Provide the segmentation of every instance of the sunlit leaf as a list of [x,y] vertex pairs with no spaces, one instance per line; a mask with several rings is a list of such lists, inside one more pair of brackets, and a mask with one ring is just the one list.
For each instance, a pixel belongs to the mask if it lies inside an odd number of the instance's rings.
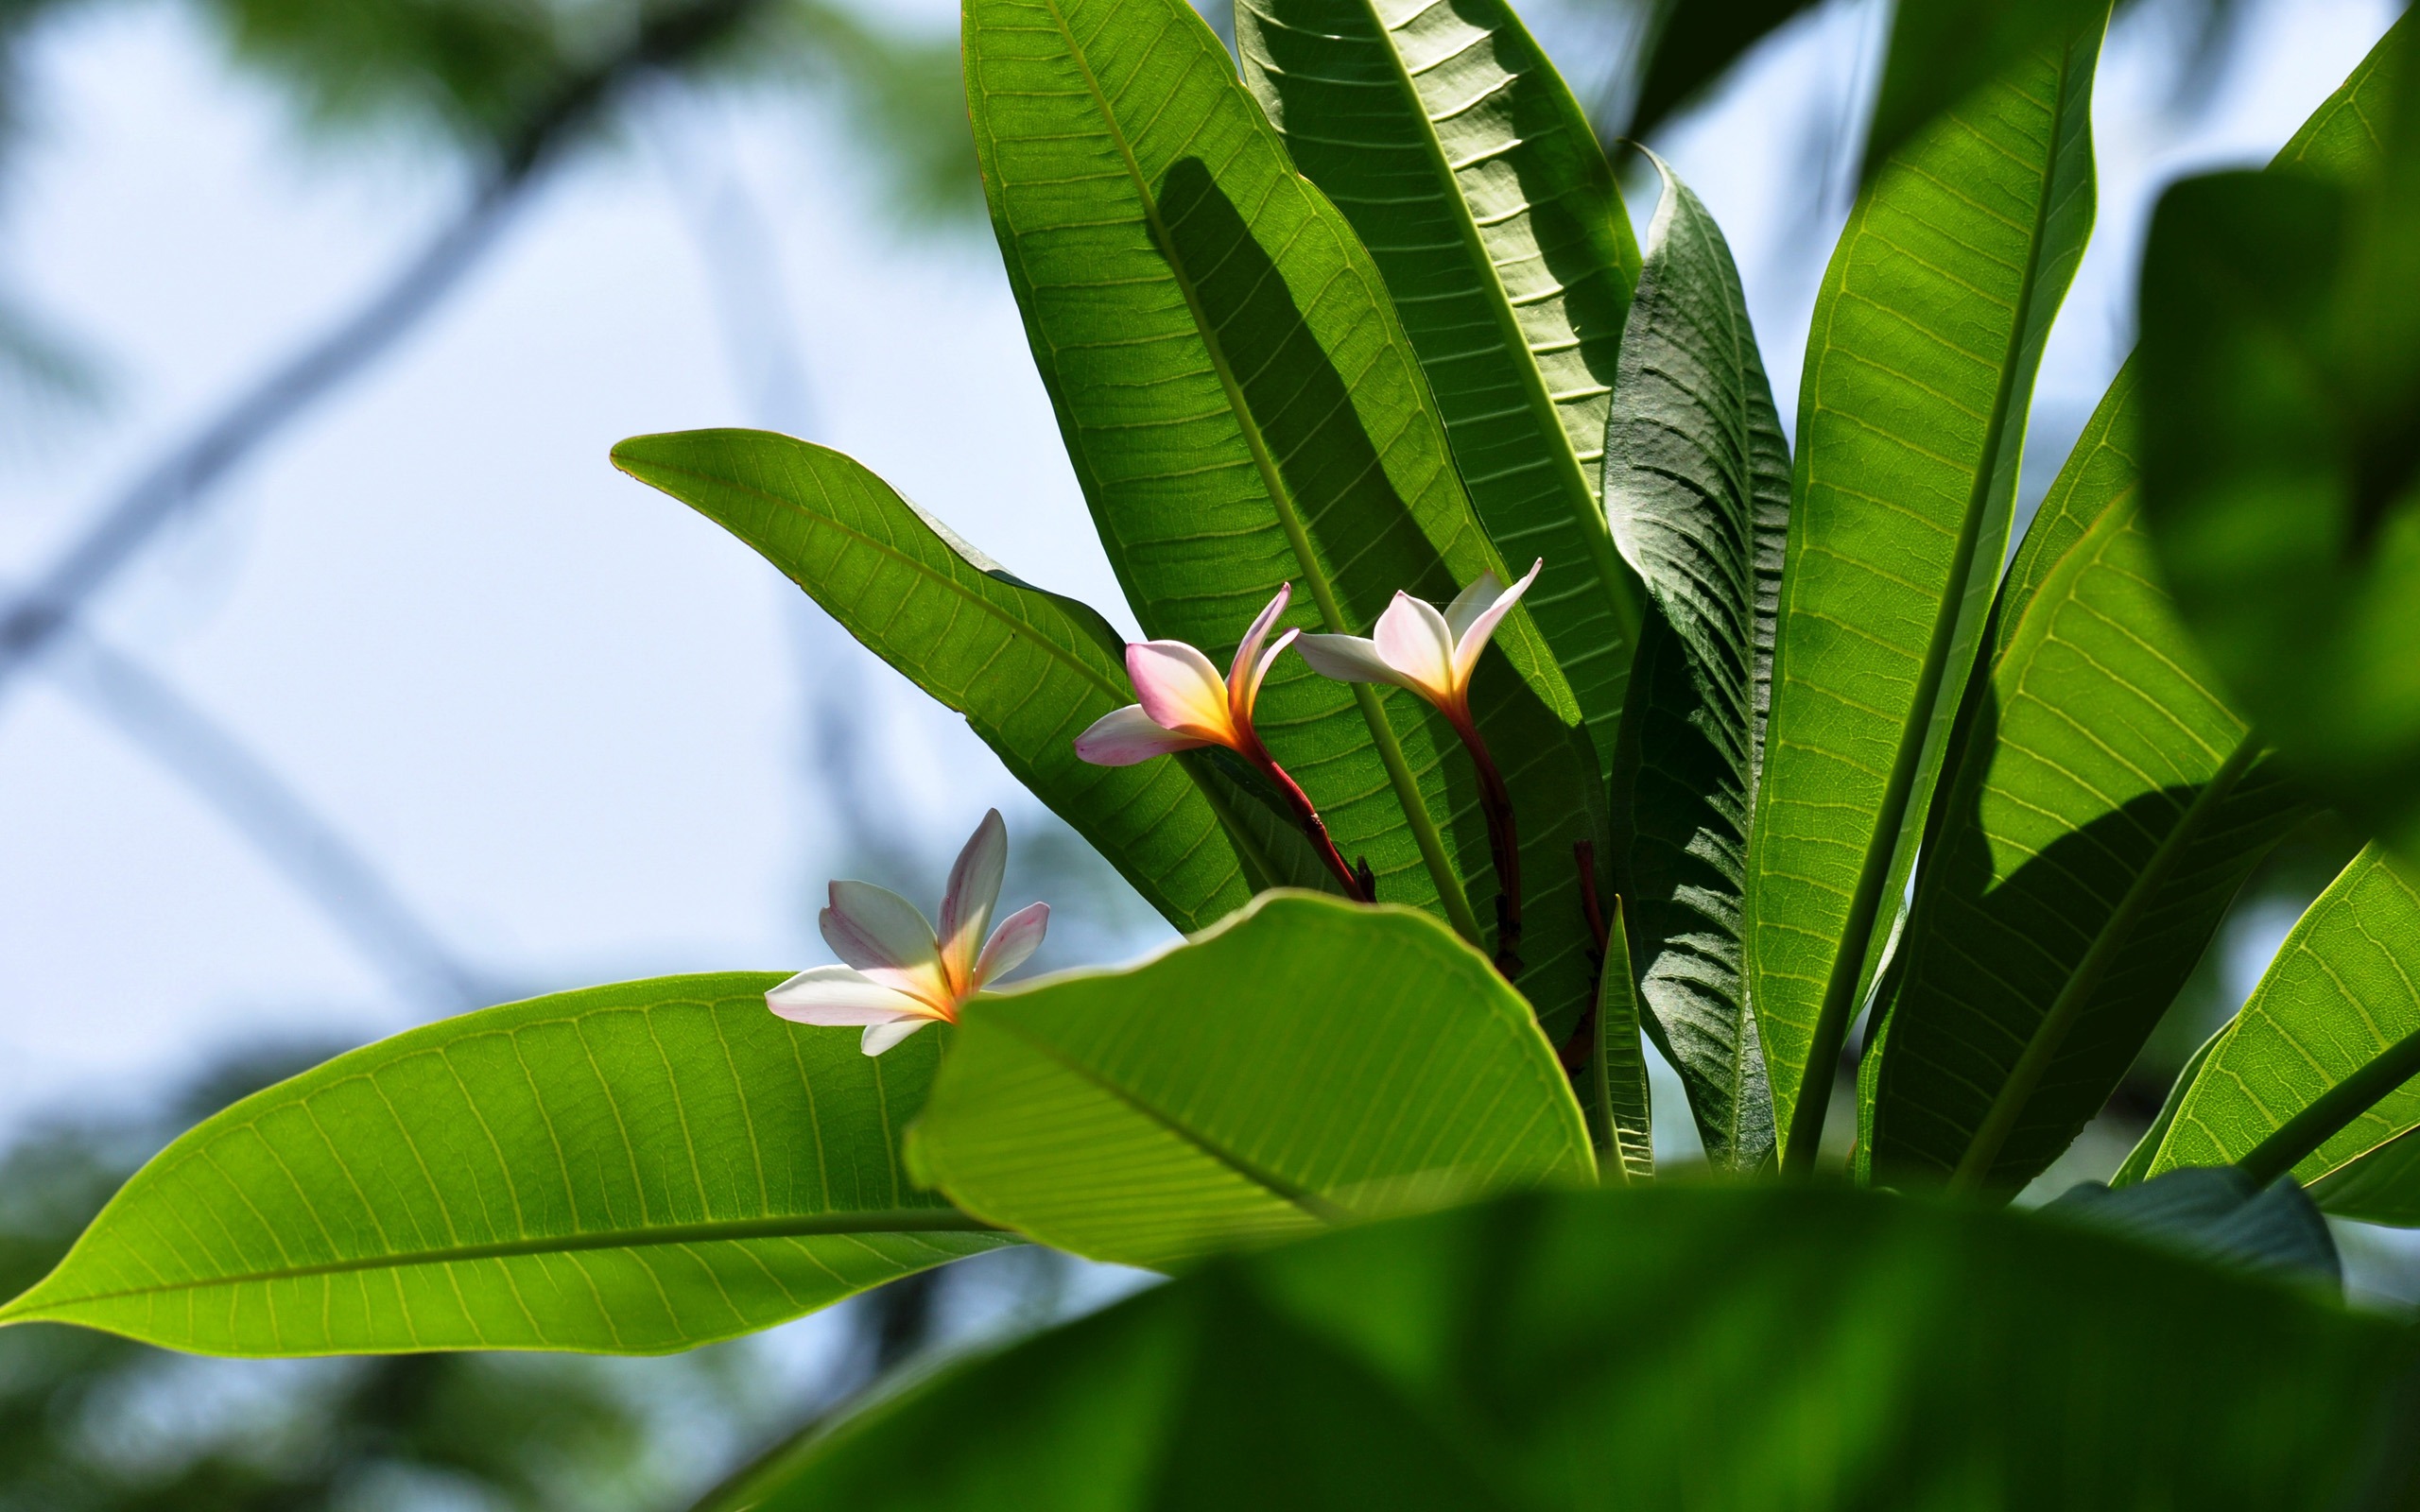
[[1218,1265],[929,1382],[841,1425],[757,1492],[765,1511],[990,1506],[1141,1509],[1365,1507],[1444,1509],[2056,1507],[2075,1512],[2173,1506],[2265,1512],[2350,1506],[2378,1452],[2377,1415],[2416,1353],[2408,1331],[2295,1290],[2050,1219],[1837,1191],[1662,1189],[1513,1199],[1330,1236]]
[[1602,762],[1611,761],[1640,612],[1638,590],[1615,550],[1599,502],[1599,456],[1625,314],[1640,259],[1614,175],[1572,94],[1503,0],[1420,6],[1387,0],[1240,0],[1235,10],[1242,71],[1301,168],[1349,218],[1379,267],[1430,386],[1477,514],[1504,556],[1517,567],[1542,558],[1547,568],[1524,602],[1572,686]]
[[779,974],[734,973],[657,979],[544,997],[448,1020],[380,1041],[242,1100],[178,1139],[130,1180],[50,1276],[0,1310],[0,1322],[68,1321],[187,1350],[262,1357],[478,1348],[659,1353],[765,1328],[895,1278],[1009,1242],[905,1177],[897,1134],[923,1103],[946,1035],[928,1031],[876,1059],[860,1054],[856,1032],[797,1027],[773,1017],[762,996]]
[[1795,485],[1770,730],[1750,854],[1750,986],[1770,1068],[1786,1166],[1810,1161],[1841,1045],[1892,928],[2002,560],[2032,381],[2052,318],[2084,248],[2095,204],[2088,109],[2100,29],[2040,52],[1909,141],[1858,200],[1819,293],[1802,387]]
[[[1443,603],[1485,571],[1505,569],[1469,508],[1420,370],[1375,266],[1342,215],[1299,175],[1216,37],[1183,0],[971,0],[964,27],[968,94],[995,230],[1031,347],[1110,560],[1145,631],[1225,655],[1282,582],[1298,589],[1288,625],[1365,635],[1399,589]],[[1274,752],[1320,805],[1347,861],[1367,855],[1382,900],[1442,912],[1467,939],[1479,940],[1497,895],[1476,778],[1448,725],[1410,695],[1328,682],[1288,656],[1265,685],[1258,724]],[[1476,687],[1477,719],[1519,801],[1526,905],[1521,986],[1550,1024],[1568,1029],[1589,1003],[1594,982],[1572,844],[1602,840],[1602,790],[1576,702],[1526,614],[1506,621]]]
[[1369,909],[1305,893],[1271,893],[1220,928],[1134,970],[1069,973],[971,1005],[909,1147],[913,1168],[972,1212],[1091,1258],[1165,1266],[1222,1247],[1553,1178],[1585,1178],[1594,1172],[1582,1110],[1527,1007],[1483,958],[1429,918],[1401,908]]

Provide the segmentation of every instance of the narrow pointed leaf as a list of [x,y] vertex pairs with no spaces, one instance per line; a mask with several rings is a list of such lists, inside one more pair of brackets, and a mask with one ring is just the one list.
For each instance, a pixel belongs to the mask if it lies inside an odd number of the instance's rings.
[[2065,1222],[1834,1191],[1662,1189],[1509,1198],[1232,1259],[918,1385],[848,1421],[754,1488],[763,1512],[1011,1506],[1146,1512],[1213,1507],[1468,1509],[2020,1507],[2114,1512],[2169,1506],[2243,1512],[2349,1508],[2379,1452],[2381,1418],[2416,1353],[2408,1329],[2289,1287]]
[[1399,907],[1374,910],[1303,893],[1270,893],[1220,928],[1134,970],[1071,973],[972,1004],[909,1147],[915,1169],[970,1211],[1090,1258],[1165,1266],[1227,1246],[1594,1171],[1582,1109],[1527,1007],[1483,958],[1429,918]]
[[1604,1178],[1633,1185],[1652,1180],[1654,1170],[1651,1084],[1627,945],[1623,903],[1616,896],[1608,928],[1607,953],[1600,978],[1593,1032],[1593,1050],[1583,1077],[1589,1093],[1590,1130]]
[[1858,200],[1820,290],[1802,387],[1796,472],[1772,716],[1751,851],[1750,985],[1771,1072],[1786,1166],[1810,1162],[1841,1046],[1892,927],[2003,559],[2030,394],[2045,337],[2088,237],[2094,199],[2089,106],[2100,29],[2038,53],[1910,140]]
[[[2308,813],[2225,698],[2159,588],[2132,488],[2112,495],[2028,601],[2004,605],[2017,623],[1938,800],[1945,806],[1910,920],[1908,967],[1893,1005],[1869,1135],[1877,1180],[1960,1177],[1991,1191],[2016,1191],[2046,1168],[2100,1109],[2199,960],[2242,883],[2278,838]],[[2106,414],[2086,434],[2070,467],[2088,475],[2115,446],[2106,427],[2127,419]],[[2071,490],[2045,503],[2062,513],[2079,502]]]
[[[1472,513],[1419,369],[1376,270],[1342,215],[1297,174],[1218,39],[1183,0],[970,0],[964,31],[968,94],[994,226],[1033,352],[1110,559],[1147,634],[1186,641],[1222,658],[1282,582],[1297,585],[1291,627],[1365,635],[1399,589],[1442,604],[1485,571],[1505,569]],[[1410,695],[1327,682],[1288,656],[1265,686],[1258,723],[1272,750],[1320,806],[1347,861],[1367,856],[1383,900],[1438,911],[1476,941],[1496,896],[1477,781],[1449,726]],[[1577,704],[1525,612],[1507,619],[1478,681],[1476,716],[1522,805],[1525,990],[1551,1024],[1572,1025],[1594,991],[1571,845],[1602,838],[1602,791]]]
[[1607,510],[1619,549],[1646,585],[1651,606],[1615,772],[1616,811],[1626,816],[1616,877],[1630,920],[1632,959],[1651,1030],[1683,1078],[1709,1160],[1724,1169],[1755,1170],[1775,1148],[1772,1101],[1741,952],[1747,857],[1767,710],[1782,556],[1789,511],[1789,462],[1732,257],[1719,229],[1695,195],[1655,159],[1664,183],[1629,324],[1605,441]]
[[2411,859],[2420,859],[2420,680],[2411,648],[2420,642],[2420,110],[2410,84],[2420,30],[2408,17],[2376,53],[2379,76],[2400,67],[2405,85],[2378,89],[2359,122],[2383,133],[2363,172],[2341,150],[2331,171],[2221,175],[2182,182],[2162,198],[2147,247],[2142,298],[2146,405],[2146,512],[2181,609],[2244,707],[2314,790]]
[[763,1001],[778,973],[664,978],[561,994],[454,1018],[377,1042],[241,1101],[183,1135],[130,1178],[51,1275],[0,1310],[0,1322],[68,1321],[184,1350],[254,1356],[511,1348],[647,1354],[680,1349],[786,1321],[873,1285],[1008,1242],[908,1179],[897,1152],[899,1132],[924,1101],[945,1036],[927,1030],[876,1059],[860,1054],[856,1031],[803,1028],[774,1018]]
[[[2185,1166],[2231,1164],[2394,1042],[2420,1028],[2420,980],[2410,958],[2410,942],[2420,938],[2420,894],[2375,844],[2357,856],[2297,922],[2249,1001],[2211,1048],[2181,1100],[2170,1126],[2147,1169],[2149,1177]],[[2420,1086],[2408,1085],[2376,1105],[2293,1169],[2296,1178],[2312,1188],[2420,1124]]]
[[1114,769],[1087,765],[1074,756],[1073,738],[1101,715],[1134,699],[1117,633],[1090,607],[1023,583],[914,506],[853,458],[809,442],[759,432],[722,430],[634,438],[614,448],[615,466],[694,507],[763,554],[864,644],[969,723],[1018,780],[1093,844],[1180,930],[1202,929],[1269,885],[1321,886],[1325,872],[1302,837],[1212,765],[1196,757]]
[[1547,564],[1524,603],[1571,684],[1602,762],[1610,763],[1640,610],[1638,590],[1614,549],[1599,501],[1600,451],[1624,318],[1640,258],[1614,174],[1570,91],[1503,0],[1420,6],[1395,0],[1241,0],[1235,9],[1242,71],[1302,170],[1347,215],[1380,269],[1428,381],[1478,517],[1508,560]]

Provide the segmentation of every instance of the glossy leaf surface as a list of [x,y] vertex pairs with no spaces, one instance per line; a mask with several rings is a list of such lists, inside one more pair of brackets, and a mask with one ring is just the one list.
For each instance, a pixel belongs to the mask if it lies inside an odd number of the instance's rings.
[[1651,1029],[1684,1080],[1707,1156],[1719,1168],[1756,1170],[1774,1151],[1772,1102],[1741,951],[1749,839],[1770,698],[1774,626],[1790,503],[1789,462],[1729,247],[1700,199],[1657,159],[1664,183],[1630,320],[1605,443],[1607,512],[1620,550],[1647,586],[1651,606],[1615,772],[1616,812],[1628,817],[1616,874],[1631,926],[1631,954]]
[[806,441],[759,432],[724,430],[634,438],[615,447],[616,466],[696,507],[765,556],[877,655],[969,722],[1018,780],[1082,834],[1179,929],[1201,929],[1239,906],[1260,886],[1314,885],[1323,870],[1298,834],[1204,760],[1163,761],[1121,769],[1090,765],[1075,757],[1072,739],[1097,718],[1135,699],[1122,662],[1123,639],[1089,606],[1025,584],[920,509],[851,457]]
[[660,1353],[769,1327],[892,1279],[1008,1242],[907,1179],[897,1154],[898,1134],[925,1099],[945,1035],[923,1033],[878,1059],[861,1055],[855,1031],[802,1028],[774,1018],[763,999],[780,974],[733,973],[642,981],[531,1000],[441,1022],[377,1042],[239,1102],[177,1140],[130,1179],[50,1276],[0,1311],[0,1321],[67,1321],[190,1351],[263,1356],[469,1349]]
[[935,1380],[838,1428],[763,1495],[765,1510],[1020,1505],[1087,1509],[1387,1507],[1513,1512],[1673,1506],[1784,1512],[1876,1507],[2317,1509],[2345,1505],[2369,1466],[2377,1411],[2414,1350],[2402,1330],[2282,1286],[2039,1217],[1833,1191],[1668,1189],[1529,1196],[1330,1236],[1218,1265]]
[[1750,860],[1752,993],[1772,1077],[1786,1165],[1811,1160],[1814,1148],[1791,1121],[1819,1124],[1837,1056],[1901,896],[2002,560],[2031,384],[2051,319],[2083,249],[2094,208],[2089,109],[2097,30],[2035,56],[1910,141],[1858,200],[1819,293],[1802,387],[1795,484],[1772,712]]
[[[2411,943],[2420,937],[2420,893],[2375,844],[2356,858],[2296,923],[2251,998],[2211,1048],[2181,1100],[2170,1127],[2147,1168],[2152,1176],[2180,1167],[2231,1163],[2392,1043],[2420,1028],[2420,981],[2411,961]],[[2373,1108],[2293,1169],[2295,1177],[2309,1188],[2420,1124],[2420,1087],[2408,1085]]]
[[[2146,251],[2142,302],[2146,407],[2146,508],[2181,608],[2244,706],[2314,790],[2411,858],[2420,858],[2420,664],[2410,652],[2420,640],[2420,105],[2382,85],[2356,124],[2384,133],[2368,170],[2221,175],[2183,182],[2162,198]],[[2376,56],[2378,74],[2411,70],[2419,30],[2408,17]]]
[[[1289,626],[1365,635],[1399,589],[1441,604],[1500,561],[1471,511],[1418,366],[1374,266],[1342,215],[1300,177],[1217,39],[1183,0],[972,0],[964,28],[968,92],[994,222],[1032,349],[1108,555],[1143,628],[1223,657],[1283,582],[1297,585]],[[1322,810],[1347,861],[1367,856],[1382,900],[1440,911],[1468,938],[1478,939],[1496,894],[1477,781],[1448,724],[1409,695],[1329,682],[1288,656],[1264,685],[1260,733]],[[1526,897],[1522,987],[1553,1025],[1572,1025],[1594,990],[1571,845],[1603,836],[1598,765],[1569,690],[1524,613],[1502,625],[1475,689],[1476,717],[1521,805]]]
[[1087,1257],[1160,1267],[1240,1244],[1554,1178],[1585,1180],[1594,1170],[1581,1108],[1527,1007],[1481,957],[1429,918],[1400,908],[1372,910],[1306,893],[1270,893],[1220,928],[1134,970],[1070,973],[971,1004],[910,1147],[913,1168],[972,1212]]
[[1599,502],[1600,452],[1624,318],[1640,259],[1614,175],[1579,104],[1509,7],[1497,0],[1424,6],[1396,0],[1241,0],[1235,9],[1242,70],[1302,171],[1345,214],[1378,265],[1436,400],[1473,506],[1500,553],[1517,567],[1542,558],[1547,568],[1524,602],[1569,680],[1602,761],[1610,762],[1639,618],[1638,590],[1614,550]]
[[1937,800],[1945,805],[1910,924],[1907,971],[1890,1010],[1868,1141],[1877,1178],[1894,1184],[1961,1173],[1981,1188],[2014,1192],[2049,1165],[2104,1104],[2204,953],[2237,891],[2275,840],[2308,813],[2228,703],[2158,584],[2127,462],[2131,428],[2122,381],[2118,400],[2088,427],[2045,509],[2044,541],[2070,539],[2064,515],[2100,507],[2030,596],[2002,604],[2014,626]]

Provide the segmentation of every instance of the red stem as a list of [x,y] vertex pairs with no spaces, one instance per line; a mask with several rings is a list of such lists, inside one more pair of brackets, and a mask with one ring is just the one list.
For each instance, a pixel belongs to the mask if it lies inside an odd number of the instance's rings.
[[1597,944],[1599,980],[1596,992],[1569,1036],[1558,1048],[1558,1058],[1567,1075],[1577,1078],[1593,1058],[1598,999],[1602,993],[1601,974],[1607,968],[1608,930],[1598,893],[1594,842],[1584,839],[1574,842],[1573,850],[1579,876],[1583,915]]
[[1499,882],[1497,947],[1494,962],[1508,981],[1514,979],[1524,965],[1516,951],[1522,935],[1521,902],[1522,897],[1516,821],[1508,791],[1485,744],[1469,715],[1449,713],[1449,717],[1475,765],[1482,808],[1488,826],[1492,861]]
[[1280,790],[1294,812],[1298,823],[1322,861],[1342,886],[1347,897],[1362,903],[1376,902],[1359,875],[1347,865],[1335,845],[1324,823],[1305,793],[1265,749],[1251,754],[1253,761]]

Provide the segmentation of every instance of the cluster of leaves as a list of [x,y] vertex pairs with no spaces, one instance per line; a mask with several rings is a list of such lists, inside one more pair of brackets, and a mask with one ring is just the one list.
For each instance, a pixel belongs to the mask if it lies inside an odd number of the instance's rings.
[[[1514,16],[1495,0],[1393,12],[1360,0],[1239,3],[1236,60],[1180,0],[969,0],[961,51],[985,193],[1034,353],[1128,608],[1151,637],[1220,648],[1288,583],[1288,628],[1363,634],[1400,591],[1434,601],[1531,557],[1546,568],[1478,668],[1466,713],[1276,661],[1251,716],[1358,870],[1335,879],[1253,772],[1201,750],[1115,768],[1080,761],[1074,737],[1135,698],[1119,639],[1096,610],[1012,577],[847,456],[799,440],[731,430],[629,440],[616,463],[730,528],[974,730],[1191,941],[1151,962],[982,995],[882,1057],[766,1012],[771,975],[628,983],[486,1010],[344,1055],[209,1119],[148,1163],[5,1321],[69,1321],[188,1349],[249,1355],[509,1348],[654,1353],[744,1332],[956,1258],[1023,1240],[1184,1275],[1169,1287],[930,1383],[766,1464],[726,1504],[1629,1504],[2335,1505],[2409,1470],[2375,1435],[2420,1346],[2323,1295],[2335,1258],[2314,1207],[2394,1222],[2420,1212],[2418,894],[2395,856],[2420,850],[2420,698],[2404,651],[2420,560],[2420,110],[2403,22],[2264,173],[2190,181],[2164,202],[2147,258],[2144,357],[2118,377],[2004,572],[2034,369],[2093,220],[2090,107],[2105,7],[2002,7],[1962,32],[1934,5],[1903,5],[1870,171],[1818,297],[1793,447],[1783,434],[1721,232],[1670,172],[1642,244],[1583,115]],[[2378,835],[2308,910],[2249,1005],[2206,1046],[2117,1181],[2028,1216],[1995,1210],[2047,1168],[2109,1098],[2262,857],[2323,805]],[[1655,1189],[1642,1035],[1676,1066],[1718,1185]],[[1463,742],[1500,753],[1520,842],[1498,862],[1496,811]],[[1860,1017],[1852,1145],[1824,1154],[1841,1056]]]

